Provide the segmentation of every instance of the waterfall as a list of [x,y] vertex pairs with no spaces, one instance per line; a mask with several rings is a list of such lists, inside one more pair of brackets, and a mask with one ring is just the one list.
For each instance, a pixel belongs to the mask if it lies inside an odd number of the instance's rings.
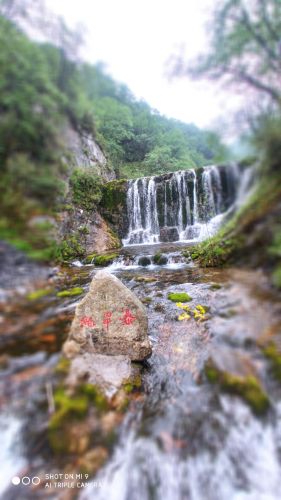
[[123,245],[148,244],[170,241],[196,241],[204,239],[214,233],[223,219],[223,215],[233,206],[242,181],[243,175],[238,166],[233,164],[228,166],[210,166],[197,169],[190,169],[152,177],[146,177],[129,181],[127,193],[127,211],[129,226],[127,237],[123,241]]

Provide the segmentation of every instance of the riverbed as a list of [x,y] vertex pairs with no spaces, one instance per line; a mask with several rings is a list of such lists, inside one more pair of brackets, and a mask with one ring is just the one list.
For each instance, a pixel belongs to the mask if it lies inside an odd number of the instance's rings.
[[[182,256],[182,245],[128,247],[107,270],[113,273],[141,299],[147,310],[153,354],[142,368],[142,386],[136,398],[131,401],[117,430],[117,435],[108,458],[89,484],[79,490],[52,491],[52,498],[69,498],[119,500],[183,500],[276,500],[280,498],[281,484],[281,385],[272,372],[272,368],[262,349],[271,340],[281,346],[281,319],[280,297],[270,286],[264,272],[241,269],[200,269],[190,258]],[[0,487],[3,498],[50,498],[50,493],[39,486],[10,484],[13,476],[36,476],[40,478],[51,470],[65,473],[66,465],[47,451],[46,436],[49,414],[46,402],[54,368],[59,358],[62,344],[66,338],[76,305],[86,292],[97,269],[92,265],[76,266],[62,269],[58,275],[36,284],[36,289],[50,289],[49,294],[30,300],[30,290],[22,290],[1,304],[1,377],[1,433],[4,437],[0,460],[2,470]],[[221,371],[257,377],[269,399],[269,408],[263,415],[257,415],[245,399],[222,390],[218,384],[213,384],[206,378],[205,367],[210,358]],[[167,299],[170,292],[186,292],[190,297],[188,318],[179,319],[184,312],[181,305]],[[140,266],[137,261],[141,256],[152,257],[159,251],[168,257],[166,264]],[[84,292],[77,297],[65,298],[56,296],[59,290],[80,286]],[[194,310],[205,310],[197,320]]]

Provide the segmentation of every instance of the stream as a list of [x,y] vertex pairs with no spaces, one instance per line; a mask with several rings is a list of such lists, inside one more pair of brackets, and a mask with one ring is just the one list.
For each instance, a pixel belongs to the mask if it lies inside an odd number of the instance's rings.
[[[140,396],[131,402],[121,423],[110,456],[93,481],[79,492],[59,492],[52,496],[42,489],[22,485],[17,487],[11,484],[11,477],[60,470],[60,462],[48,453],[45,440],[48,417],[46,406],[47,390],[63,342],[66,338],[76,305],[82,297],[60,298],[53,292],[72,286],[80,286],[87,292],[91,280],[97,269],[94,265],[75,266],[64,269],[48,280],[49,294],[35,300],[27,300],[28,291],[16,293],[1,303],[0,373],[1,409],[0,424],[2,440],[0,458],[1,472],[0,491],[3,499],[58,498],[88,500],[279,500],[281,492],[281,386],[273,376],[269,364],[260,347],[264,339],[273,339],[281,344],[281,315],[280,298],[270,287],[266,277],[260,270],[251,271],[237,268],[221,269],[201,269],[181,253],[186,243],[129,246],[121,250],[120,255],[107,270],[115,275],[144,302],[149,320],[149,335],[154,351],[142,370],[143,387]],[[270,399],[270,410],[264,415],[258,417],[241,397],[222,392],[217,385],[209,383],[204,372],[204,365],[210,357],[223,370],[245,375],[257,375]],[[186,292],[191,296],[190,309],[200,305],[206,310],[205,321],[196,321],[193,316],[188,320],[178,321],[181,309],[167,298],[168,292]],[[152,264],[152,258],[159,250],[167,258],[163,265]],[[37,281],[36,288],[46,287],[46,281]],[[139,266],[139,258],[148,258],[145,266]]]

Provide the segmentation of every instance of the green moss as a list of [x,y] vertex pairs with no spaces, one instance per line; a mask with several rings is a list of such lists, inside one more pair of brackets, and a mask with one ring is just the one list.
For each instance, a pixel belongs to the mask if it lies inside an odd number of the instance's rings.
[[[48,429],[48,437],[51,448],[58,453],[67,453],[69,448],[68,431],[68,425],[87,416],[90,406],[93,405],[99,411],[103,412],[108,410],[108,403],[105,397],[96,386],[88,383],[84,383],[77,387],[74,394],[68,395],[63,387],[59,387],[54,394],[55,411],[49,420]],[[68,360],[62,357],[56,368],[57,372],[66,374],[69,368]]]
[[117,253],[113,253],[111,254],[101,254],[95,257],[94,262],[95,265],[98,266],[107,266],[111,264],[117,258],[119,254]]
[[83,293],[84,292],[83,288],[79,287],[75,287],[73,288],[68,290],[64,290],[57,293],[57,297],[71,297],[79,295]]
[[106,210],[111,212],[121,207],[126,207],[127,182],[127,180],[123,179],[119,179],[117,180],[113,180],[108,182],[102,186],[102,197],[100,201],[100,206]]
[[205,373],[208,380],[211,383],[219,384],[223,391],[227,392],[227,393],[239,396],[251,407],[254,413],[260,415],[266,412],[269,407],[269,401],[268,397],[257,378],[251,375],[244,377],[232,374],[218,369],[209,361],[205,366]]
[[85,259],[85,263],[88,264],[94,263],[93,262],[95,258],[98,254],[97,253],[93,253],[88,255],[87,255]]
[[274,376],[277,380],[281,381],[281,354],[278,350],[277,346],[272,342],[270,342],[267,346],[262,349],[263,352],[265,356],[269,359],[271,366],[272,372]]
[[174,293],[169,293],[168,295],[168,299],[174,302],[188,302],[192,300],[193,300],[191,296],[184,292],[178,292]]
[[221,285],[217,283],[214,283],[210,285],[209,288],[210,290],[215,291],[221,289],[222,287]]
[[131,393],[133,390],[133,385],[131,383],[127,383],[126,385],[125,383],[123,387],[126,393]]
[[39,289],[32,292],[31,292],[27,295],[27,299],[31,301],[40,299],[53,293],[53,289]]
[[162,254],[163,253],[159,252],[155,254],[152,259],[154,264],[160,265],[164,265],[167,264],[168,260],[167,256]]
[[51,417],[49,421],[49,431],[55,430],[61,427],[70,417],[81,418],[85,416],[88,410],[88,400],[86,396],[69,396],[65,393],[64,389],[60,388],[61,389],[57,389],[54,395],[54,399],[56,410]]
[[205,367],[205,373],[207,378],[210,383],[218,383],[219,379],[219,373],[217,369],[210,364],[207,364]]
[[187,251],[185,250],[181,252],[182,256],[186,258],[189,258],[191,255],[190,251]]
[[142,379],[140,373],[133,375],[127,380],[125,382],[123,385],[123,387],[126,393],[130,393],[135,389],[139,389],[142,385]]
[[150,297],[145,297],[141,299],[141,302],[145,304],[150,304],[152,302],[152,298]]
[[71,363],[70,360],[64,357],[61,357],[57,364],[55,368],[55,372],[61,374],[65,375],[68,374],[70,367]]
[[88,383],[86,383],[79,386],[79,393],[86,395],[89,401],[90,402],[94,403],[94,405],[98,410],[102,411],[106,411],[108,408],[108,403],[106,398],[101,392],[95,385]]
[[118,235],[109,227],[108,230],[109,233],[111,238],[110,247],[112,249],[118,249],[122,247],[122,244]]

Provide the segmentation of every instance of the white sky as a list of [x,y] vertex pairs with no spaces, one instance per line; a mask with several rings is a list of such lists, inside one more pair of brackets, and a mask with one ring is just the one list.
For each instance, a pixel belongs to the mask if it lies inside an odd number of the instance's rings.
[[206,47],[207,41],[205,26],[209,11],[217,0],[50,0],[46,0],[46,4],[54,13],[62,15],[70,26],[82,24],[85,30],[86,44],[84,54],[89,62],[103,61],[106,65],[109,73],[116,79],[126,84],[137,98],[142,98],[163,114],[188,122],[192,122],[202,127],[212,126],[221,118],[229,114],[236,105],[239,96],[224,93],[209,82],[195,82],[185,78],[169,81],[165,73],[165,65],[169,57],[179,46],[184,46],[186,57],[192,57]]

